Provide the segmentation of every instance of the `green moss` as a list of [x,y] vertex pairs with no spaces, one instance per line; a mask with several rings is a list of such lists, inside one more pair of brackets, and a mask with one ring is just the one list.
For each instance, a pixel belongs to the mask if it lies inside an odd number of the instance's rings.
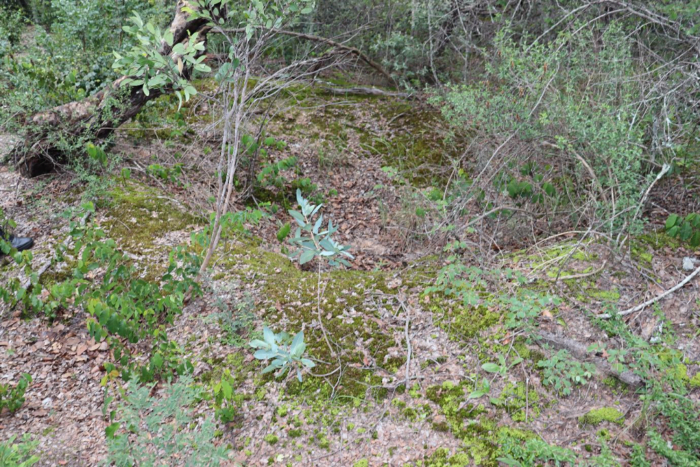
[[297,438],[302,436],[304,432],[300,429],[290,429],[288,432],[289,437],[293,438]]
[[495,405],[503,407],[510,415],[513,421],[520,422],[528,421],[538,417],[541,412],[539,405],[539,396],[534,390],[529,390],[524,383],[520,382],[516,384],[507,383],[500,395]]
[[150,255],[165,248],[155,242],[171,232],[185,229],[190,226],[202,224],[200,219],[182,211],[171,202],[163,197],[158,191],[134,182],[129,182],[118,187],[111,193],[115,202],[106,212],[106,219],[103,226],[109,236],[113,238],[127,252],[137,255]]
[[330,440],[324,435],[319,435],[317,444],[320,448],[324,449],[328,449],[330,446]]
[[633,250],[642,250],[648,247],[652,248],[654,250],[660,250],[664,248],[677,249],[681,244],[680,240],[667,235],[663,229],[657,231],[637,236],[633,244]]
[[687,384],[690,382],[690,378],[688,375],[688,369],[685,364],[679,363],[668,370],[668,374],[670,377]]
[[406,407],[406,403],[403,401],[399,399],[393,399],[392,401],[392,405],[399,408],[404,408]]
[[[449,301],[435,295],[431,297],[429,309],[433,314],[441,318],[435,323],[449,333],[452,338],[456,340],[465,340],[473,337],[483,330],[492,326],[500,320],[500,314],[491,310],[485,303],[475,307],[465,307],[460,304]],[[486,304],[489,297],[485,297]]]
[[622,425],[624,424],[624,416],[618,409],[609,407],[602,407],[604,408],[594,409],[578,419],[581,425],[589,425],[596,426],[605,421]]
[[691,380],[690,378],[689,384],[691,388],[700,388],[700,372],[697,372]]
[[265,436],[264,439],[267,443],[271,445],[275,445],[279,440],[278,436],[271,434],[269,434]]
[[[404,364],[404,359],[388,356],[389,349],[396,345],[393,334],[379,326],[379,311],[365,303],[368,291],[390,292],[386,285],[386,273],[370,271],[335,270],[322,275],[321,281],[324,292],[321,304],[324,327],[331,341],[339,346],[344,368],[341,381],[335,390],[322,378],[304,378],[303,382],[292,381],[287,384],[287,395],[294,397],[313,396],[315,402],[320,403],[333,395],[338,403],[355,404],[369,396],[380,398],[386,395],[387,389],[381,387],[381,378],[368,368],[364,360],[367,354],[358,349],[357,341],[361,339],[368,354],[372,356],[376,365],[394,372]],[[273,323],[285,319],[288,323],[286,330],[294,333],[303,326],[318,320],[317,309],[317,273],[298,270],[287,258],[252,245],[253,244],[229,244],[215,261],[222,270],[241,280],[249,280],[252,274],[262,287],[261,294],[265,301],[261,305],[261,319]],[[309,354],[320,360],[333,363],[319,365],[318,372],[331,372],[337,367],[337,356],[331,353],[319,328],[312,328],[305,333]]]
[[367,459],[366,458],[362,458],[353,464],[353,467],[369,467],[369,463]]

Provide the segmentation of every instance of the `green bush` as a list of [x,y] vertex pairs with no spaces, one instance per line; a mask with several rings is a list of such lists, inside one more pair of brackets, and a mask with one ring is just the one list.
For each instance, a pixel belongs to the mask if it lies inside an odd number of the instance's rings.
[[690,246],[694,248],[700,246],[700,214],[695,213],[691,213],[686,216],[682,217],[676,214],[670,214],[665,224],[665,228],[669,236],[680,239],[681,241],[688,242]]
[[24,395],[29,385],[32,381],[32,376],[26,373],[21,375],[17,383],[13,388],[8,385],[0,384],[0,413],[6,408],[12,413],[13,413],[20,409],[25,401]]
[[15,443],[16,436],[11,436],[8,441],[0,442],[0,466],[7,467],[28,467],[37,463],[41,458],[37,455],[33,454],[39,443],[38,441],[31,441],[31,436],[25,433],[21,442]]
[[520,154],[509,153],[508,146],[502,148],[498,159],[487,162],[495,149],[493,143],[512,139],[512,148],[521,148],[528,144],[542,158],[552,158],[559,172],[541,188],[545,193],[554,193],[574,181],[574,190],[568,190],[571,203],[582,205],[590,202],[588,193],[593,193],[595,204],[587,211],[587,220],[606,231],[628,229],[637,232],[640,226],[634,212],[643,194],[643,189],[653,178],[644,164],[645,133],[649,130],[652,118],[641,118],[633,109],[635,101],[644,93],[641,83],[629,77],[636,75],[631,42],[621,24],[613,23],[604,29],[585,28],[573,36],[564,32],[550,42],[532,42],[527,35],[517,43],[507,28],[500,31],[494,41],[494,50],[489,56],[482,81],[472,84],[452,86],[444,96],[432,100],[442,105],[443,116],[458,131],[475,131],[487,152],[477,155],[476,173],[506,173],[504,188],[511,197],[532,197],[534,187],[529,180],[520,178],[505,161],[520,161]]
[[125,393],[123,401],[114,413],[113,423],[106,428],[108,455],[105,464],[119,467],[180,465],[187,466],[219,466],[221,461],[227,460],[226,447],[214,445],[216,431],[214,423],[209,417],[198,419],[192,410],[191,406],[205,395],[202,387],[194,386],[191,378],[186,376],[175,383],[170,384],[165,387],[162,397],[151,396],[152,385],[145,386],[131,385]]

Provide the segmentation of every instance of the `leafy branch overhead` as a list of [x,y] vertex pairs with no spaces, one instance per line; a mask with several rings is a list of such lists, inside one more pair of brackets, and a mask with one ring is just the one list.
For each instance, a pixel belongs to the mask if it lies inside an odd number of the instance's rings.
[[[121,81],[122,86],[128,85],[134,87],[140,86],[145,95],[149,97],[150,89],[159,89],[169,86],[173,88],[181,104],[183,95],[185,101],[198,92],[189,81],[189,69],[207,73],[211,71],[210,67],[203,63],[205,59],[205,42],[199,38],[199,32],[192,33],[184,42],[174,43],[174,38],[172,30],[168,30],[164,33],[150,22],[145,23],[137,12],[129,20],[135,25],[122,27],[125,32],[137,39],[136,44],[127,52],[122,54],[114,52],[116,58],[113,67],[116,71],[126,76]],[[161,44],[166,44],[170,54],[165,54]]]

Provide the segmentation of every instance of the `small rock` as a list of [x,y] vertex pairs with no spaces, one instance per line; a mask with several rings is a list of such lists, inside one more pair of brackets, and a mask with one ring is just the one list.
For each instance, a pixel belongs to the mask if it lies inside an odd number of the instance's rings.
[[682,266],[684,270],[688,271],[692,271],[693,270],[697,267],[696,264],[697,262],[698,264],[698,260],[688,257],[684,257],[683,260]]

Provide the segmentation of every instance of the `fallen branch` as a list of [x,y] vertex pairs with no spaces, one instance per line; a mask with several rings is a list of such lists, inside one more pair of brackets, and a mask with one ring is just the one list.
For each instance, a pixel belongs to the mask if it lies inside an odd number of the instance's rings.
[[599,372],[607,376],[611,376],[626,384],[631,387],[640,387],[644,385],[644,381],[642,378],[631,371],[620,372],[616,370],[604,359],[591,355],[584,344],[567,338],[544,332],[540,332],[532,337],[539,342],[543,342],[548,344],[559,350],[566,350],[578,360],[589,361],[594,364]]
[[[348,46],[324,37],[292,31],[280,29],[269,29],[272,33],[323,43],[335,48],[345,51],[356,56],[362,61],[385,77],[389,82],[398,87],[398,83],[394,79],[381,65],[373,60],[360,50],[354,47]],[[233,29],[229,30],[224,30],[224,32],[240,33],[245,32],[245,29]]]
[[557,275],[557,277],[549,279],[556,283],[559,279],[564,280],[580,279],[596,275],[603,271],[607,263],[607,259],[602,264],[600,268],[591,272],[575,274],[568,276],[561,276]]
[[[641,304],[621,312],[617,313],[617,316],[625,316],[640,311],[648,306],[653,304],[672,294],[684,286],[700,273],[700,267],[698,267],[688,276],[682,281],[675,286],[660,295]],[[610,314],[597,315],[598,318],[608,319],[613,316]]]

